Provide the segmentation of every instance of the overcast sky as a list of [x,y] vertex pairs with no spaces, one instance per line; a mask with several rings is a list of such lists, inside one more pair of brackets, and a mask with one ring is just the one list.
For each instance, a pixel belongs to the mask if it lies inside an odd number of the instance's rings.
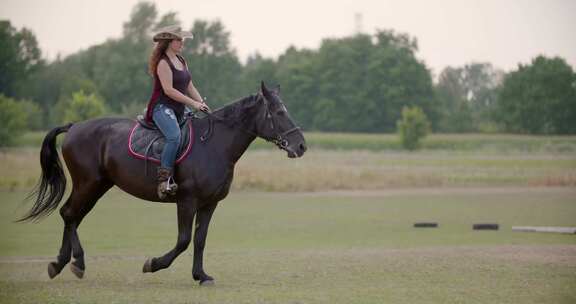
[[[267,57],[279,55],[289,46],[317,48],[324,37],[341,37],[353,34],[357,27],[354,15],[361,14],[361,30],[366,33],[374,33],[376,29],[393,29],[399,32],[405,32],[418,39],[419,45],[418,55],[436,74],[445,66],[458,66],[472,62],[488,62],[506,70],[514,69],[518,63],[528,63],[535,55],[561,56],[576,68],[576,0],[445,0],[423,1],[407,0],[399,1],[377,0],[292,0],[286,1],[258,0],[155,0],[160,15],[170,11],[176,11],[185,28],[190,28],[195,19],[213,20],[220,19],[231,34],[231,42],[241,59],[256,51]],[[45,57],[53,59],[58,53],[66,55],[121,35],[123,23],[127,21],[137,0],[0,0],[0,19],[8,19],[17,28],[26,27],[34,31]]]

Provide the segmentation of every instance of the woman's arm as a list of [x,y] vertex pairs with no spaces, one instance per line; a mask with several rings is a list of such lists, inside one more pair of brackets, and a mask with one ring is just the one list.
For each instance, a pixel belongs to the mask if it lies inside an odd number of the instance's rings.
[[172,86],[173,79],[172,72],[168,64],[165,60],[160,60],[157,67],[157,73],[164,92],[169,97],[174,100],[185,104],[191,106],[196,109],[203,111],[208,111],[209,109],[205,104],[197,101],[183,94],[177,90]]
[[[206,102],[205,101],[200,94],[194,85],[191,79],[190,81],[187,88],[188,97],[189,96],[193,98],[193,99],[202,103],[206,105],[207,106]],[[183,60],[186,70],[188,71],[188,67],[186,62],[187,61]]]
[[192,81],[190,81],[187,88],[188,95],[194,99],[195,100],[205,104],[205,101],[204,101],[194,85],[193,85]]

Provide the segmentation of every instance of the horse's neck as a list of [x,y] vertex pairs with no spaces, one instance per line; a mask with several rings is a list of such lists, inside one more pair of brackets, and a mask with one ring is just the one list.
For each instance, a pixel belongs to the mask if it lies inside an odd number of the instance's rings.
[[[239,123],[232,125],[221,122],[215,122],[213,133],[214,138],[211,140],[215,143],[218,143],[216,149],[220,150],[228,163],[235,164],[245,152],[256,137],[250,130],[250,127],[253,123],[254,116],[243,123]],[[218,112],[214,114],[218,116]]]
[[[255,136],[244,131],[239,127],[233,127],[231,128],[221,123],[217,123],[214,127],[214,136],[213,141],[221,143],[219,149],[222,149],[223,155],[229,164],[235,164],[245,152],[256,137]],[[222,140],[218,139],[222,136]]]

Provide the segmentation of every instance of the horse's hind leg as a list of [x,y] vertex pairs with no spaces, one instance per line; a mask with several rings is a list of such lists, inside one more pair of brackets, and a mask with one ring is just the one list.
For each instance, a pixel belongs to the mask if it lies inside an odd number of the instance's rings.
[[48,273],[50,278],[53,278],[60,273],[64,266],[70,261],[71,257],[71,247],[69,234],[69,225],[65,224],[64,229],[62,243],[58,257],[56,262],[51,262],[48,266]]
[[85,266],[84,259],[84,253],[78,237],[77,229],[86,214],[91,210],[98,200],[105,192],[111,188],[112,183],[99,181],[99,182],[84,183],[80,188],[75,185],[70,196],[67,201],[60,210],[61,217],[63,218],[64,226],[63,238],[61,248],[56,262],[50,263],[48,267],[48,273],[51,278],[55,277],[71,259],[73,254],[75,260],[71,265],[71,270],[77,277],[82,278],[84,273]]

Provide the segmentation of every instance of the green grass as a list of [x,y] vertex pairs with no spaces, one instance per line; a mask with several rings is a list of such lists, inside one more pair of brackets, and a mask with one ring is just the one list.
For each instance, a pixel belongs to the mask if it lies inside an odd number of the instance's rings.
[[[116,190],[106,195],[88,216],[79,231],[87,257],[87,271],[85,279],[77,281],[67,269],[54,280],[48,280],[45,268],[57,253],[61,239],[62,225],[58,215],[54,215],[37,224],[15,224],[10,222],[27,209],[19,205],[24,192],[0,192],[0,303],[573,303],[576,299],[576,239],[574,235],[512,232],[510,227],[516,225],[576,226],[576,191],[572,188],[435,188],[361,192],[285,193],[234,192],[217,208],[209,233],[205,258],[206,271],[217,278],[216,287],[200,288],[191,279],[191,251],[190,247],[169,269],[153,274],[140,274],[141,266],[147,256],[157,256],[172,248],[176,239],[175,206],[142,202]],[[501,224],[501,231],[471,231],[471,223],[496,222]],[[416,229],[411,226],[416,221],[439,221],[439,229]]]
[[[432,134],[423,141],[422,148],[426,150],[479,151],[491,153],[516,152],[524,152],[571,153],[576,152],[576,136],[544,136],[501,134]],[[309,147],[313,149],[344,150],[398,151],[402,150],[401,144],[397,134],[336,133],[306,132],[305,136]],[[26,132],[16,140],[15,147],[39,147],[47,131]],[[252,144],[251,149],[274,149],[275,146],[259,139]]]
[[14,146],[21,147],[40,147],[44,138],[46,135],[48,131],[28,131],[23,134],[17,138],[15,139]]
[[[215,288],[200,288],[191,279],[191,247],[169,269],[153,274],[142,275],[141,268],[146,257],[161,255],[172,248],[176,239],[176,206],[141,202],[115,189],[105,196],[86,219],[79,231],[87,257],[86,279],[78,280],[66,269],[56,280],[48,280],[45,266],[58,254],[63,226],[57,213],[37,224],[16,224],[11,222],[27,210],[19,203],[39,177],[38,146],[45,133],[26,133],[19,141],[20,147],[0,150],[0,303],[576,303],[576,238],[572,235],[511,232],[510,226],[518,225],[576,226],[576,136],[550,137],[506,135],[431,135],[424,144],[425,150],[411,153],[400,152],[396,135],[306,133],[310,149],[302,159],[292,160],[269,144],[258,140],[237,165],[232,195],[218,207],[210,229],[205,258],[206,270],[218,280]],[[471,224],[478,222],[499,222],[501,231],[471,231]],[[438,221],[439,229],[413,229],[414,221]],[[237,190],[273,191],[269,192],[241,192]],[[342,192],[322,192],[336,189]]]
[[[423,140],[422,145],[423,150],[478,151],[494,153],[511,152],[576,152],[576,136],[546,136],[499,134],[432,134]],[[306,132],[305,135],[308,146],[314,149],[361,150],[382,151],[387,150],[398,151],[403,149],[397,134],[374,134],[338,133]],[[271,146],[260,140],[255,143],[253,148],[264,148]]]
[[[282,191],[364,190],[405,187],[422,187],[441,186],[446,187],[479,186],[483,187],[504,186],[576,186],[576,154],[572,153],[513,152],[503,153],[488,153],[472,151],[450,151],[430,150],[410,153],[387,151],[349,150],[327,150],[311,149],[301,158],[293,160],[287,158],[286,153],[276,150],[253,150],[246,153],[237,164],[233,186],[237,190]],[[10,190],[29,189],[34,186],[40,174],[38,148],[10,148],[0,153],[0,190]]]

